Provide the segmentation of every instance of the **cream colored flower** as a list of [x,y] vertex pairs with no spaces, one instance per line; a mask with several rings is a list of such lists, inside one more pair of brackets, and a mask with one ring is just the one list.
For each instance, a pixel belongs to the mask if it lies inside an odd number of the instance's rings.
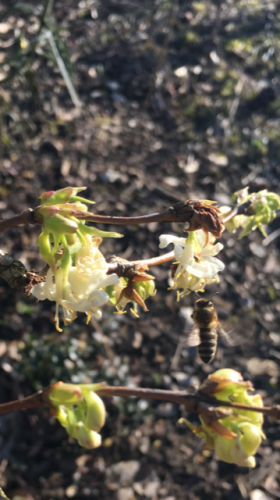
[[[181,288],[185,291],[189,290],[198,291],[204,289],[205,285],[219,281],[218,272],[223,271],[225,266],[220,260],[215,257],[224,246],[219,242],[214,245],[215,239],[212,234],[208,233],[208,242],[207,237],[204,231],[200,230],[194,232],[190,232],[188,238],[181,238],[171,235],[164,235],[160,236],[160,248],[164,248],[173,242],[174,246],[174,254],[177,267],[173,277],[174,287]],[[184,291],[180,296],[185,295]]]
[[48,270],[45,282],[34,286],[31,293],[39,300],[43,300],[47,299],[56,302],[56,308],[55,323],[59,331],[59,324],[58,311],[60,305],[63,310],[64,325],[75,319],[75,312],[85,312],[89,317],[92,312],[99,318],[102,314],[101,307],[108,302],[109,298],[108,294],[102,289],[108,286],[116,284],[120,281],[116,274],[106,275],[108,266],[102,254],[98,249],[102,238],[92,238],[86,235],[85,240],[86,244],[76,253],[75,264],[69,267],[67,282],[63,298],[60,287],[57,286],[60,270],[58,261],[58,268],[54,274],[51,268]]

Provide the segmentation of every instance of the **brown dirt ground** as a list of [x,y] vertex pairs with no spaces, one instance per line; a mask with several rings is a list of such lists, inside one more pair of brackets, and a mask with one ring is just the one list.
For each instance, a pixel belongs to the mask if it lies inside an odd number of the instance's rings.
[[[232,192],[249,185],[251,191],[267,188],[277,192],[280,177],[279,50],[280,8],[277,2],[264,3],[220,2],[121,0],[56,1],[50,26],[61,53],[73,67],[72,81],[83,107],[75,108],[46,39],[40,38],[32,59],[22,65],[19,48],[31,42],[38,27],[42,1],[32,1],[15,6],[0,24],[0,78],[14,76],[0,87],[0,203],[1,217],[6,218],[36,205],[42,192],[71,185],[86,186],[85,196],[96,201],[96,213],[129,216],[158,212],[177,201],[191,198],[214,199],[221,205],[229,203]],[[171,370],[170,365],[180,337],[190,326],[186,320],[195,298],[189,297],[178,303],[174,292],[168,290],[168,264],[154,269],[158,294],[148,302],[149,313],[141,312],[139,321],[131,316],[115,316],[109,306],[98,326],[109,338],[114,357],[113,364],[108,359],[96,325],[87,325],[82,315],[59,336],[54,329],[52,304],[35,302],[12,290],[1,280],[0,400],[4,402],[29,394],[55,380],[72,381],[105,380],[109,383],[175,389],[201,382],[211,371],[224,367],[235,368],[251,381],[269,404],[279,404],[280,284],[279,237],[268,247],[263,247],[260,233],[254,232],[239,242],[236,235],[225,234],[221,240],[225,246],[221,256],[226,265],[219,286],[211,287],[211,292],[220,291],[214,300],[225,330],[233,330],[234,347],[220,346],[215,360],[210,367],[202,365],[193,349],[183,348],[177,370]],[[28,411],[0,418],[0,484],[10,498],[31,500],[73,498],[179,500],[229,500],[279,498],[280,438],[278,423],[266,420],[264,428],[267,437],[257,455],[257,468],[250,470],[220,462],[190,432],[176,423],[183,410],[172,404],[116,400],[107,402],[108,415],[101,448],[89,452],[68,439],[64,431],[44,410]],[[167,232],[182,234],[182,227],[165,223],[123,228],[122,240],[105,240],[102,245],[106,258],[115,253],[129,260],[158,256],[158,236]],[[2,234],[1,247],[32,269],[40,270],[42,266],[35,244],[40,227],[32,226],[11,229]],[[0,16],[10,6],[7,0],[0,5]],[[270,226],[269,233],[279,229],[279,218]]]

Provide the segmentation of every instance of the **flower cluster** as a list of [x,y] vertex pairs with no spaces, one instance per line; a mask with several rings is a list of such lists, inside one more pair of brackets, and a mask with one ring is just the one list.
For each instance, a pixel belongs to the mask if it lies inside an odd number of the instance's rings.
[[101,238],[91,238],[88,234],[84,238],[84,245],[76,252],[73,265],[68,266],[65,279],[63,275],[65,270],[61,267],[61,261],[57,261],[57,267],[54,272],[51,267],[47,273],[45,282],[35,285],[32,290],[32,294],[39,300],[43,300],[47,299],[56,302],[56,307],[55,322],[57,330],[61,331],[59,327],[59,306],[61,306],[63,311],[63,320],[65,325],[74,320],[78,311],[86,313],[89,321],[91,313],[100,318],[102,314],[101,307],[109,301],[109,296],[104,289],[108,286],[119,283],[119,279],[116,274],[107,275],[107,270],[108,266],[103,256],[98,247],[101,242]]
[[84,221],[76,218],[87,215],[87,207],[81,202],[88,201],[75,195],[83,188],[67,188],[56,192],[45,193],[41,196],[42,206],[37,209],[43,219],[43,230],[37,241],[41,255],[50,267],[46,275],[46,281],[36,285],[32,288],[32,294],[39,300],[47,299],[56,302],[55,322],[57,330],[61,331],[59,324],[59,305],[63,310],[64,325],[76,318],[76,312],[86,312],[89,321],[91,313],[101,317],[101,307],[110,299],[105,290],[107,286],[116,284],[120,281],[116,274],[107,275],[108,265],[98,247],[102,241],[101,235],[115,237],[121,236],[116,233],[107,233],[85,225]]
[[189,232],[188,238],[182,238],[171,235],[164,235],[160,236],[160,248],[164,248],[171,243],[174,243],[175,271],[172,276],[174,284],[172,288],[179,288],[184,290],[178,294],[179,299],[192,291],[199,291],[204,290],[205,285],[219,281],[218,272],[223,271],[225,266],[220,260],[215,257],[224,246],[220,243],[214,244],[215,240],[214,236],[209,233],[205,233],[202,229],[194,232]]
[[[230,410],[227,416],[217,421],[208,421],[200,414],[201,426],[195,426],[183,418],[183,420],[191,429],[194,433],[203,438],[208,448],[214,449],[218,458],[228,463],[234,463],[240,466],[255,467],[256,463],[254,455],[255,455],[262,440],[265,437],[262,431],[263,417],[262,413],[252,411],[242,410],[234,408]],[[221,369],[208,377],[209,386],[214,382],[212,390],[207,389],[207,394],[215,396],[216,399],[246,405],[253,407],[262,407],[263,403],[260,395],[249,395],[247,391],[252,389],[252,384],[249,382],[244,382],[241,375],[236,371],[229,369]]]
[[48,401],[51,413],[65,428],[69,436],[77,439],[80,445],[88,449],[92,449],[101,445],[101,437],[99,433],[100,429],[104,426],[106,415],[104,403],[95,391],[100,388],[101,384],[83,384],[79,385],[65,384],[61,381],[51,385],[48,391]]
[[[225,223],[225,227],[229,232],[234,232],[239,228],[243,229],[238,239],[242,238],[258,228],[265,238],[267,235],[264,226],[272,222],[276,216],[276,212],[280,207],[280,197],[275,193],[266,191],[266,189],[255,193],[248,194],[248,187],[247,187],[233,195],[231,201],[238,206],[242,205],[247,202],[249,205],[245,215],[237,215],[229,221]],[[231,212],[232,208],[225,206],[220,208],[220,209],[224,216]]]

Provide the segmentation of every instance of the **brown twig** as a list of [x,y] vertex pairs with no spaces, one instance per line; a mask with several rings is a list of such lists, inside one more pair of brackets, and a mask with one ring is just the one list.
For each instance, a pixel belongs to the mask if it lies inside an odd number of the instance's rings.
[[0,415],[2,415],[10,413],[21,410],[46,406],[46,404],[43,398],[43,391],[38,391],[38,392],[32,395],[22,399],[6,403],[1,404],[0,407]]
[[[105,386],[95,391],[101,397],[113,396],[128,397],[136,397],[149,400],[155,399],[184,405],[185,409],[190,412],[205,413],[206,403],[209,409],[213,408],[226,407],[239,410],[251,411],[262,413],[275,419],[280,420],[280,405],[269,407],[255,407],[227,401],[218,400],[214,397],[205,394],[192,388],[187,391],[174,391],[140,388],[134,388],[118,386]],[[48,406],[50,387],[45,389],[23,399],[7,403],[0,404],[0,415],[26,409],[39,407]],[[221,418],[217,412],[218,418]]]
[[137,264],[145,265],[149,267],[160,265],[173,259],[174,259],[174,251],[170,251],[172,252],[169,252],[160,256],[149,259],[137,261],[134,262],[134,264],[139,265]]
[[187,223],[188,225],[187,231],[194,231],[200,229],[211,232],[215,237],[220,237],[222,229],[222,222],[218,208],[212,205],[209,205],[200,200],[187,200],[183,202],[179,202],[163,211],[158,213],[137,217],[115,217],[105,216],[89,213],[88,215],[79,217],[84,220],[94,222],[101,222],[107,224],[127,225],[136,224],[141,224],[155,222],[164,222]]
[[238,207],[234,207],[230,213],[223,218],[223,224],[227,223],[228,222],[235,217],[238,213]]
[[[166,222],[185,223],[188,225],[187,230],[192,231],[203,229],[206,233],[210,232],[216,237],[220,237],[223,226],[219,209],[212,205],[207,204],[200,200],[187,200],[183,202],[179,202],[163,211],[159,213],[136,217],[119,217],[100,215],[89,213],[86,215],[76,215],[77,219],[81,219],[86,221],[109,224],[123,225],[146,224],[152,222]],[[43,217],[38,210],[41,207],[37,207],[33,210],[29,209],[23,213],[6,220],[0,221],[0,231],[17,225],[43,223]]]
[[235,216],[240,215],[247,215],[249,216],[253,214],[248,212],[250,209],[252,204],[251,200],[249,200],[240,205],[235,205],[230,213],[223,218],[223,224],[225,224],[234,218]]
[[[108,263],[108,269],[107,274],[110,274],[115,273],[121,276],[124,275],[124,269],[126,265],[129,269],[135,266],[145,266],[150,267],[158,265],[160,265],[173,259],[174,259],[174,250],[163,255],[149,259],[144,260],[132,261],[127,262],[126,264],[121,261],[111,262]],[[118,270],[120,269],[122,270],[119,274]]]
[[196,411],[198,401],[195,394],[191,391],[172,391],[155,389],[139,388],[134,388],[118,386],[106,386],[96,391],[98,395],[104,397],[109,396],[132,397],[137,397],[141,399],[145,399],[149,400],[154,399],[176,403],[186,405],[188,411]]
[[35,217],[36,209],[33,210],[30,208],[20,214],[17,215],[7,219],[0,221],[0,231],[2,231],[9,228],[22,225],[40,223],[40,221],[39,220],[35,220]]

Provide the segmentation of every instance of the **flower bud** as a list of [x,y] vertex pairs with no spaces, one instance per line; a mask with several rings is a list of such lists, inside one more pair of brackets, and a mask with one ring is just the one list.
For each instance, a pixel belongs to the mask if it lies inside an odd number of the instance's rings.
[[238,429],[242,434],[241,438],[240,436],[240,441],[247,455],[254,455],[257,451],[257,450],[261,443],[261,437],[260,430],[254,425],[248,422],[243,422],[245,423],[241,423],[238,427]]
[[54,216],[46,218],[44,221],[43,225],[45,230],[52,233],[65,234],[71,234],[76,233],[76,232],[78,228],[78,224],[74,221],[68,218],[61,215],[54,215]]
[[229,440],[224,438],[218,435],[215,439],[215,452],[218,458],[223,461],[229,463],[234,463],[240,466],[253,468],[256,464],[254,457],[247,454],[242,445],[241,441],[239,437],[233,440]]
[[223,437],[219,435],[215,437],[215,443],[214,448],[215,446],[215,452],[218,458],[223,461],[229,463],[233,463],[232,457],[231,455],[232,445],[232,441]]
[[74,436],[78,441],[81,446],[87,449],[93,449],[99,447],[101,444],[101,435],[96,432],[89,429],[85,426],[83,422],[78,422],[76,425]]
[[[249,207],[247,210],[245,215],[238,215],[225,224],[225,227],[230,231],[234,231],[237,227],[242,227],[243,229],[239,236],[239,240],[259,227],[259,229],[265,238],[267,236],[263,226],[273,221],[276,216],[276,212],[280,207],[280,197],[275,193],[264,190],[254,193],[248,194],[248,188],[246,188],[234,194],[232,198],[233,202],[239,205],[247,202],[251,202]],[[228,207],[223,207],[224,214]]]
[[[216,398],[220,400],[228,400],[234,395],[235,396],[240,393],[243,393],[252,388],[252,385],[250,381],[244,382],[242,377],[240,373],[234,370],[230,369],[221,369],[210,375],[207,380],[209,380],[217,383],[216,387],[207,392],[208,394],[215,395]],[[205,383],[205,388],[207,388],[207,381]]]
[[60,423],[63,427],[67,428],[68,422],[68,416],[66,408],[65,408],[62,406],[59,407],[54,409],[51,408],[50,411],[51,415],[58,419]]
[[54,268],[55,262],[53,254],[53,251],[50,242],[50,237],[48,232],[44,230],[43,230],[41,234],[39,236],[36,242],[36,243],[39,248],[40,255],[51,268]]
[[50,205],[57,204],[66,203],[71,200],[71,198],[75,197],[77,193],[86,189],[86,187],[76,188],[71,187],[67,187],[56,191],[51,191],[43,193],[39,198],[41,200],[41,204],[44,205]]
[[219,381],[225,379],[231,382],[239,382],[243,381],[243,378],[241,374],[235,370],[224,368],[226,369],[221,369],[210,375],[208,377],[209,380]]
[[269,208],[273,211],[279,210],[280,208],[280,198],[277,194],[272,192],[268,192],[266,196],[267,197],[267,201]]
[[43,206],[37,209],[37,211],[41,214],[44,220],[47,218],[51,217],[58,214],[59,212],[59,208],[55,206]]
[[[264,436],[262,430],[263,416],[261,412],[255,412],[248,409],[231,408],[228,413],[217,408],[214,411],[209,407],[202,405],[199,412],[201,422],[201,426],[194,427],[186,421],[187,425],[200,437],[202,437],[210,448],[214,448],[218,458],[229,463],[234,463],[240,466],[255,467],[255,460],[254,456],[258,449]],[[199,389],[200,392],[208,395],[215,396],[217,400],[241,404],[252,408],[257,406],[262,408],[262,400],[260,395],[250,396],[247,391],[252,389],[252,383],[243,381],[241,374],[234,370],[228,369],[221,369],[210,375],[205,383]]]
[[86,401],[86,416],[85,423],[86,427],[94,431],[98,431],[104,426],[106,417],[106,411],[105,406],[102,400],[95,392],[87,390],[85,386],[81,386],[82,393]]
[[153,296],[154,296],[156,292],[155,287],[155,282],[152,280],[146,280],[148,281],[134,282],[134,288],[138,293],[142,299],[143,300],[145,301],[148,297]]
[[48,397],[54,406],[63,405],[73,405],[79,403],[83,399],[83,395],[81,390],[79,386],[72,384],[67,384],[60,381],[51,385],[48,390]]

